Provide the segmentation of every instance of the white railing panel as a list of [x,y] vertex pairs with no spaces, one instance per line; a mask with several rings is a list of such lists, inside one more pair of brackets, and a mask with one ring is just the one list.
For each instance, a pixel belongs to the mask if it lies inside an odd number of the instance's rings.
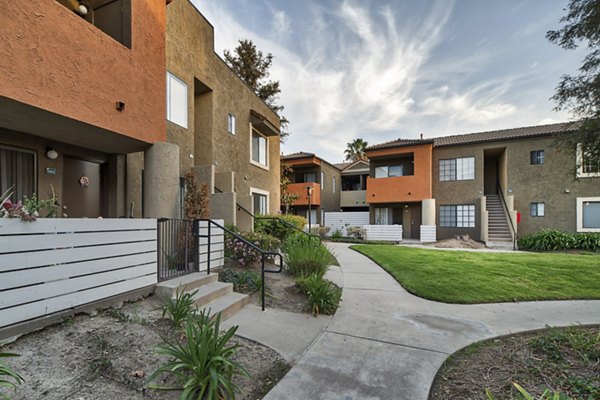
[[361,227],[369,224],[369,214],[368,210],[363,212],[324,212],[325,220],[324,226],[331,228],[328,234],[331,235],[337,230],[341,232],[343,236],[347,236],[346,228],[351,227]]
[[389,241],[398,242],[402,241],[402,236],[403,232],[402,225],[365,225],[363,227],[365,231],[365,240],[380,241]]

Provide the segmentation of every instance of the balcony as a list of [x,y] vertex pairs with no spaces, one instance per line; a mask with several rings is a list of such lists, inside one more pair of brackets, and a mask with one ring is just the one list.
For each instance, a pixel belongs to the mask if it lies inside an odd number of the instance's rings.
[[288,192],[291,193],[296,194],[300,197],[292,204],[295,206],[308,206],[307,191],[306,187],[308,186],[312,187],[311,205],[320,206],[320,198],[321,192],[320,184],[318,183],[300,182],[302,183],[293,183],[288,186]]
[[382,178],[368,178],[367,182],[366,201],[371,204],[384,203],[394,203],[420,201],[424,199],[432,198],[431,183],[431,179],[424,179],[417,174],[412,176],[405,176]]
[[341,207],[364,207],[369,205],[366,201],[366,196],[367,190],[350,190],[348,191],[341,191],[341,199],[340,203]]

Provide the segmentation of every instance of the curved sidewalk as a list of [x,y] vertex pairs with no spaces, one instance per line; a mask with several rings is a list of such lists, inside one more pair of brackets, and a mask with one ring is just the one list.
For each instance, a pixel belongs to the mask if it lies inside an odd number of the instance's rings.
[[516,332],[543,328],[547,325],[559,326],[600,323],[600,300],[588,301],[558,301],[462,305],[440,303],[422,299],[408,293],[386,272],[368,258],[352,250],[346,244],[334,243],[329,245],[335,253],[343,272],[344,288],[342,304],[330,323],[310,349],[301,357],[299,361],[264,399],[342,399],[346,400],[385,399],[426,400],[433,380],[438,370],[449,355],[476,341]]

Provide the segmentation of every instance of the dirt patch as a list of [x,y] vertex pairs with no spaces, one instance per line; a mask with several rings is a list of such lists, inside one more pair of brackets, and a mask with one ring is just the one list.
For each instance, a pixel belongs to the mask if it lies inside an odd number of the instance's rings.
[[600,399],[600,326],[557,329],[553,328],[539,332],[509,336],[475,344],[452,356],[443,366],[437,376],[432,389],[430,400],[445,400],[458,399],[465,400],[486,399],[485,388],[489,389],[498,400],[520,398],[512,382],[517,382],[537,399],[547,388],[560,391],[574,399]]
[[478,249],[487,248],[484,244],[471,239],[469,235],[461,235],[453,238],[448,239],[439,241],[432,245],[433,247],[440,248],[459,248],[474,249]]
[[[297,313],[310,313],[310,305],[304,292],[296,282],[295,277],[290,274],[286,271],[279,273],[265,273],[266,288],[265,297],[266,307],[279,309]],[[231,262],[219,270],[219,280],[224,281],[224,275],[227,275],[226,270],[230,270],[236,273],[251,272],[257,274],[260,278],[260,268],[255,266],[244,267],[240,267]],[[261,295],[260,291],[253,287],[249,287],[249,285],[240,284],[236,286],[235,290],[242,293],[250,294],[251,302],[254,304],[261,305]],[[272,266],[267,266],[266,269],[274,270],[278,267]]]
[[[20,357],[7,359],[8,363],[25,378],[25,383],[21,385],[15,399],[92,399],[96,400],[139,399],[179,399],[179,393],[174,391],[160,391],[148,389],[145,384],[145,379],[167,359],[157,355],[151,348],[161,342],[160,335],[173,335],[168,321],[160,319],[160,302],[154,295],[138,302],[125,304],[121,309],[110,309],[93,316],[81,315],[62,323],[22,337],[15,342],[1,347],[2,351],[20,354]],[[242,391],[236,398],[243,399],[260,399],[289,370],[289,366],[279,354],[267,347],[241,337],[234,337],[234,341],[241,344],[234,358],[250,373],[251,378],[237,377],[235,381]]]

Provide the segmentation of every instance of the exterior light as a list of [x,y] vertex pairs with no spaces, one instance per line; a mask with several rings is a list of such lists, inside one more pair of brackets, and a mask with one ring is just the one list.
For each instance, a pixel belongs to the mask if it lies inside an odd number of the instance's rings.
[[58,152],[53,148],[47,148],[46,151],[46,157],[51,160],[56,160],[58,157]]
[[87,15],[89,11],[88,6],[84,5],[86,4],[80,3],[79,4],[76,11],[79,15],[83,17]]

